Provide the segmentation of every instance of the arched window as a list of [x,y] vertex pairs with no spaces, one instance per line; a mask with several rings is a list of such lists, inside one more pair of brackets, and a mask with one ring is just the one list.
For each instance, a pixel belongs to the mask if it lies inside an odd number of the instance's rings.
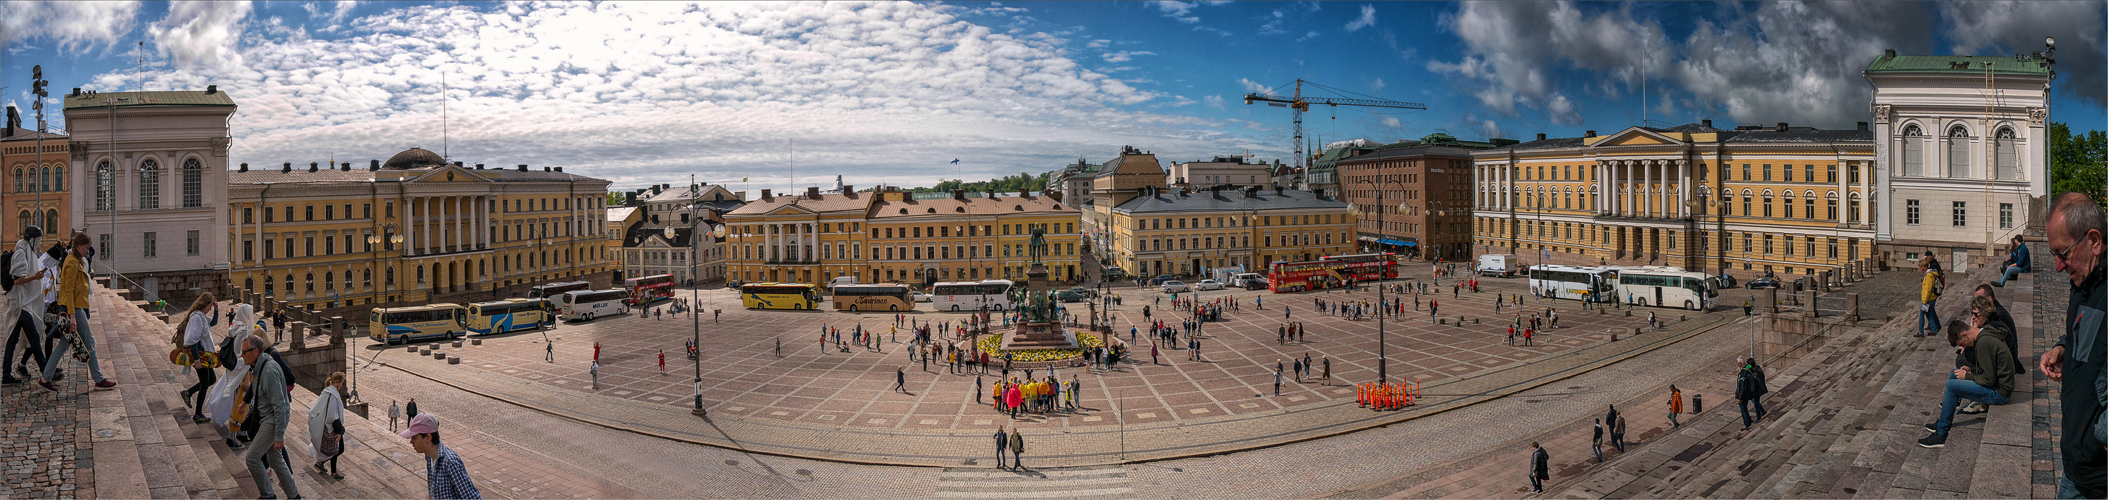
[[97,211],[112,211],[114,206],[114,188],[113,167],[107,159],[98,163],[95,175],[95,205]]
[[36,223],[31,212],[27,210],[23,210],[18,214],[17,234],[21,234],[20,228],[23,228]]
[[[1794,211],[1794,203],[1795,195],[1790,190],[1783,193],[1784,202],[1782,209],[1782,216],[1785,218],[1792,218]],[[1770,202],[1767,199],[1767,210]]]
[[333,272],[326,272],[323,282],[326,290],[334,290],[334,276]]
[[22,178],[25,172],[20,168],[13,169],[13,192],[18,193],[24,192],[24,184]]
[[304,283],[306,291],[311,293],[315,291],[315,281],[311,272],[305,275]]
[[1752,192],[1745,188],[1741,194],[1742,212],[1746,216],[1750,216],[1756,214],[1752,210]]
[[1855,192],[1850,195],[1847,207],[1847,219],[1849,223],[1857,224],[1861,222],[1861,196]]
[[65,167],[61,166],[54,169],[53,182],[53,191],[65,191]]
[[2018,179],[2016,139],[2015,133],[2011,127],[2003,127],[1998,130],[1994,144],[1996,151],[1996,178],[2002,180]]
[[243,285],[244,290],[255,291],[255,286],[254,277],[246,278]]
[[46,231],[58,231],[64,228],[59,222],[59,213],[54,209],[50,209],[45,212],[42,227],[47,228]]
[[202,179],[204,170],[201,163],[195,158],[185,159],[181,178],[182,188],[182,208],[197,208],[202,206]]
[[145,159],[139,168],[138,193],[138,210],[149,210],[159,208],[160,170],[157,162],[152,159]]
[[1917,125],[1913,124],[1906,127],[1903,132],[1902,146],[1904,159],[1903,176],[1914,177],[1924,176],[1924,145],[1923,132]]
[[290,294],[295,290],[293,278],[295,277],[289,272],[284,278],[284,289]]
[[1839,198],[1837,192],[1833,191],[1829,191],[1826,195],[1827,215],[1827,220],[1834,222],[1839,220],[1838,215],[1838,202]]
[[[1815,209],[1815,204],[1816,198],[1812,191],[1804,191],[1802,198],[1804,211],[1806,217],[1812,220],[1817,218],[1817,212]],[[1834,205],[1832,212],[1834,213]]]
[[1967,178],[1970,174],[1970,149],[1969,132],[1964,126],[1956,125],[1948,130],[1948,165],[1947,178]]
[[37,191],[46,192],[52,191],[51,186],[51,179],[50,177],[52,172],[50,166],[39,169],[38,187]]
[[1774,198],[1772,192],[1767,189],[1763,194],[1762,217],[1773,217],[1773,204]]

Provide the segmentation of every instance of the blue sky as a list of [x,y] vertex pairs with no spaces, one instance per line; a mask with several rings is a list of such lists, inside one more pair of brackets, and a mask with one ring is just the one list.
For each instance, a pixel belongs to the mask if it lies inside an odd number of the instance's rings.
[[1316,107],[1305,118],[1312,140],[1417,138],[1440,130],[1462,138],[1558,136],[1619,129],[1648,119],[1676,124],[1712,118],[1716,126],[1782,122],[1842,129],[1867,118],[1870,88],[1857,71],[1888,47],[1907,54],[2007,55],[2038,50],[2045,35],[2058,37],[2060,70],[2054,117],[2081,130],[2108,128],[2103,42],[2108,13],[2101,2],[1838,3],[1297,2],[705,3],[264,2],[0,2],[0,102],[27,107],[29,66],[43,64],[54,98],[76,87],[114,91],[221,88],[236,98],[234,161],[255,165],[381,159],[415,145],[473,164],[554,166],[615,181],[618,188],[699,179],[761,189],[825,183],[928,185],[943,177],[974,179],[1055,168],[1079,158],[1103,162],[1126,144],[1153,151],[1166,162],[1248,152],[1262,159],[1286,158],[1292,146],[1287,110],[1241,103],[1243,93],[1285,88],[1298,78],[1329,86],[1315,95],[1364,96],[1426,104],[1426,111]]

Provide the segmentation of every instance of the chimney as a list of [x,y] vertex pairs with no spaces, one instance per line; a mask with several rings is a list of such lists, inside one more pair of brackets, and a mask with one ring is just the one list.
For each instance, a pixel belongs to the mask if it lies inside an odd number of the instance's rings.
[[351,162],[343,162],[340,167],[340,171],[347,172],[351,170]]
[[1869,131],[1869,127],[1868,122],[1860,121],[1862,122],[1856,122],[1858,131]]
[[547,167],[545,166],[542,171],[546,172],[550,172],[552,171],[550,167]]
[[[843,193],[846,195],[856,193],[854,185],[847,185],[845,184],[842,188]],[[697,192],[700,193],[699,189]],[[706,185],[708,183],[703,183]]]
[[529,166],[526,164],[518,164],[517,167],[517,171],[522,172],[527,172]]
[[369,171],[377,171],[380,166],[380,161],[376,159],[374,160],[370,160],[369,167]]
[[460,161],[455,161],[454,163],[453,161],[453,166],[458,167],[462,167],[464,162]]
[[650,187],[654,195],[662,193],[664,189],[663,185],[654,185]]
[[690,215],[689,213],[681,213],[681,220],[682,224],[689,224]]
[[70,95],[82,95],[82,90],[78,87],[74,87],[76,88],[72,88],[72,94]]
[[760,199],[766,200],[772,198],[772,190],[764,188],[761,192]]
[[239,164],[239,168],[238,172],[247,172],[249,169],[249,165],[246,163]]
[[314,173],[318,171],[319,167],[319,162],[311,162],[309,172]]
[[1776,126],[1776,131],[1783,132],[1787,130],[1789,126],[1787,122],[1778,122]]
[[291,162],[284,162],[282,168],[281,173],[291,173]]
[[1713,127],[1710,119],[1705,119],[1701,121],[1702,126],[1709,128]]
[[15,129],[19,128],[21,123],[21,116],[17,107],[9,105],[6,109],[6,115],[5,130],[0,132],[0,137],[13,137]]
[[1280,196],[1284,195],[1282,186],[1277,185],[1274,186],[1275,196]]
[[1546,134],[1541,132],[1536,134],[1536,140],[1541,141],[1546,140]]
[[821,195],[819,193],[819,188],[816,186],[812,186],[807,188],[806,197],[817,200],[821,198]]
[[[1895,49],[1885,49],[1884,53],[1885,57],[1895,57],[1896,53]],[[78,91],[76,88],[76,94]]]
[[651,217],[651,222],[655,224],[659,223],[659,215],[657,214],[652,214]]
[[205,92],[206,95],[212,95],[217,93],[216,85],[208,85],[208,86]]
[[1592,130],[1586,130],[1584,137],[1596,137],[1596,131]]
[[485,168],[485,164],[480,164],[480,163],[475,165],[475,169],[478,170],[484,170]]
[[555,167],[554,166],[554,171],[559,173],[563,172],[563,167],[559,166]]

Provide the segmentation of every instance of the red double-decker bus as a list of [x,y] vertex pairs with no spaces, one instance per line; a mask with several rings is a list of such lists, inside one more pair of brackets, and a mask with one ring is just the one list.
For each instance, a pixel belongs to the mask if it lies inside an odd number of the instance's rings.
[[1343,286],[1349,281],[1370,281],[1397,277],[1395,254],[1387,253],[1375,253],[1322,257],[1317,261],[1299,262],[1276,262],[1269,265],[1268,287],[1273,292],[1284,293],[1323,289]]
[[630,298],[625,301],[632,306],[638,306],[647,305],[658,300],[668,299],[672,298],[675,283],[673,275],[668,274],[626,279],[623,287],[629,294]]

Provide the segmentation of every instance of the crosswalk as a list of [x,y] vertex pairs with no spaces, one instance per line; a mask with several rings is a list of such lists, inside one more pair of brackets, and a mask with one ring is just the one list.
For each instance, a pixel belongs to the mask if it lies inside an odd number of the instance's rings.
[[1122,466],[1091,467],[1013,471],[988,468],[948,468],[940,474],[933,497],[938,498],[1042,499],[1111,499],[1131,497],[1134,493],[1128,471]]

